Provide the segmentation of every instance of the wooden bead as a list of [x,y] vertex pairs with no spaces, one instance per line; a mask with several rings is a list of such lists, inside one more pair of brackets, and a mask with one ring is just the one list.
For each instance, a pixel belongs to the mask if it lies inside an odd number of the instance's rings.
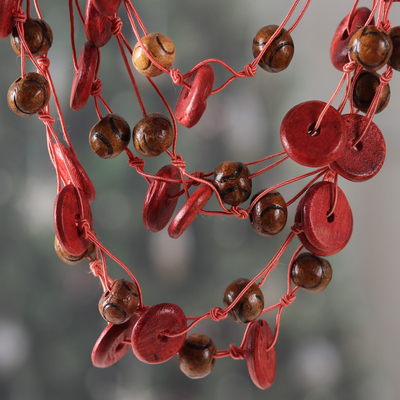
[[122,0],[93,0],[93,3],[97,10],[97,11],[103,15],[111,17],[117,12],[122,2]]
[[[355,83],[353,93],[353,98],[354,106],[366,114],[372,102],[379,85],[380,85],[380,75],[374,72],[362,71],[358,77]],[[390,98],[390,85],[386,84],[383,88],[381,93],[376,111],[376,113],[379,113],[385,109],[389,102]]]
[[[294,46],[293,41],[290,35],[283,27],[281,31],[278,35],[272,42],[260,60],[258,64],[260,67],[269,72],[279,72],[287,68],[289,65],[294,53]],[[279,27],[276,25],[270,25],[262,28],[258,31],[253,40],[252,49],[254,58],[258,57],[266,44]]]
[[54,246],[55,248],[56,253],[61,260],[70,265],[75,265],[79,263],[89,256],[94,252],[95,248],[94,242],[90,242],[88,249],[81,255],[79,256],[75,256],[67,252],[60,244],[57,238],[57,236],[55,236]]
[[85,30],[86,36],[90,44],[95,47],[99,48],[103,46],[108,43],[112,36],[111,25],[111,21],[108,17],[101,14],[97,9],[95,5],[95,0],[87,0],[86,4],[85,15]]
[[[143,44],[147,50],[158,63],[165,68],[168,69],[172,67],[175,57],[175,48],[173,42],[166,36],[160,33],[151,33],[141,39]],[[138,41],[133,50],[132,57],[133,64],[137,71],[148,77],[155,77],[160,75],[164,72],[156,67],[149,59],[142,49]]]
[[16,114],[22,117],[28,117],[37,113],[48,104],[50,97],[50,87],[48,82],[45,77],[37,73],[29,73],[22,77],[18,78],[10,87],[8,93],[8,104],[11,110]]
[[155,157],[159,155],[172,145],[174,137],[174,131],[173,126],[169,118],[159,113],[150,113],[136,124],[133,130],[133,143],[135,148],[138,153],[146,157]]
[[350,57],[360,66],[370,71],[375,71],[380,69],[386,65],[391,56],[393,48],[392,42],[386,33],[373,26],[366,26],[357,31],[350,40],[349,45]]
[[[274,190],[267,193],[257,201],[257,202],[253,207],[249,215],[250,222],[254,230],[259,234],[263,236],[274,236],[281,232],[285,226],[287,221],[287,208],[286,203],[282,195],[278,191]],[[262,190],[252,197],[251,203],[264,191]]]
[[[249,323],[257,318],[263,310],[264,306],[264,297],[258,285],[254,283],[244,294],[238,302],[228,313],[229,315],[235,322],[243,324]],[[224,293],[223,299],[224,307],[229,307],[251,280],[244,278],[239,278],[232,282],[226,289]]]
[[[23,24],[24,30],[24,38],[26,42],[29,49],[34,57],[39,57],[47,53],[52,45],[53,39],[53,34],[51,29],[48,23],[41,19],[32,19],[27,21]],[[21,40],[18,33],[16,26],[12,29],[11,42],[13,48],[17,55],[21,55]],[[29,58],[28,52],[25,52],[25,58]]]
[[226,161],[220,164],[219,164],[214,173],[214,184],[223,202],[232,206],[237,206],[245,201],[250,197],[252,188],[252,180],[249,178],[250,172],[247,166],[240,162]]
[[1,39],[8,37],[11,33],[15,23],[15,19],[13,15],[13,11],[20,5],[20,0],[0,0],[0,38]]
[[210,374],[214,366],[216,359],[213,357],[216,352],[216,347],[213,341],[207,336],[203,334],[192,334],[185,340],[184,344],[179,351],[179,367],[184,374],[190,378],[195,379],[202,378]]
[[398,71],[400,71],[400,26],[396,26],[398,27],[394,27],[387,32],[387,34],[391,40],[393,45],[393,51],[388,63],[389,66]]
[[297,256],[291,267],[291,276],[293,284],[300,287],[309,292],[318,293],[325,289],[331,280],[332,276],[332,269],[330,263],[326,260],[311,253],[305,252]]
[[109,114],[94,125],[89,134],[89,142],[92,149],[98,156],[104,159],[109,159],[114,158],[120,154],[128,146],[130,139],[130,128],[127,122],[123,118],[116,114]]
[[125,322],[134,314],[139,302],[139,297],[138,290],[135,284],[124,279],[117,279],[112,284],[110,289],[103,293],[98,304],[100,313],[107,322],[115,324],[120,324]]

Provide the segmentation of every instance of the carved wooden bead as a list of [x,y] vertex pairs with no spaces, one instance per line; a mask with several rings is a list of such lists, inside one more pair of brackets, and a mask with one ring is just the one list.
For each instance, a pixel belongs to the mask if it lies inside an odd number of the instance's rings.
[[173,126],[169,118],[159,113],[151,113],[139,121],[134,128],[133,133],[133,143],[137,152],[142,155],[148,157],[155,157],[159,155],[172,145],[174,136],[174,131]]
[[332,269],[330,263],[325,259],[310,253],[304,252],[297,256],[292,265],[291,270],[291,275],[293,283],[307,291],[317,293],[325,289],[331,280],[332,276]]
[[139,303],[139,297],[138,290],[135,284],[124,279],[118,279],[113,282],[110,291],[104,292],[99,302],[99,310],[101,315],[108,323],[119,324],[126,322],[134,313]]
[[[160,33],[151,33],[141,39],[146,49],[160,65],[167,69],[171,68],[174,62],[175,56],[175,48],[173,42],[166,36]],[[138,41],[133,50],[132,57],[133,64],[138,72],[148,77],[155,77],[164,73],[152,63],[142,49]]]
[[234,162],[226,161],[220,164],[219,164],[214,173],[214,184],[223,202],[233,206],[237,206],[245,201],[250,197],[252,188],[252,181],[249,177],[250,173],[248,167],[244,164],[240,162]]
[[[256,319],[262,311],[264,306],[264,297],[258,285],[254,283],[245,293],[235,306],[228,312],[229,316],[237,323],[246,324]],[[223,300],[224,306],[229,307],[251,280],[244,278],[239,278],[232,282],[226,289],[224,293]]]
[[210,374],[214,366],[216,359],[213,357],[216,352],[216,347],[213,341],[207,336],[203,334],[191,334],[185,341],[179,352],[179,366],[183,373],[189,377],[189,378],[196,379],[202,378]]
[[71,254],[64,249],[60,244],[57,238],[57,236],[55,236],[54,246],[55,248],[56,253],[60,259],[64,261],[67,264],[71,265],[75,265],[79,263],[85,259],[87,257],[94,252],[95,248],[94,242],[90,242],[88,249],[81,255],[80,256],[76,256]]
[[[271,43],[259,62],[260,67],[269,72],[279,72],[287,68],[291,61],[294,53],[294,46],[293,41],[290,35],[283,27],[281,31],[278,35]],[[258,31],[253,40],[252,49],[254,58],[256,58],[261,52],[268,41],[279,27],[276,25],[270,25],[262,28]]]
[[400,26],[396,26],[391,29],[387,32],[387,34],[391,40],[393,45],[393,51],[388,63],[392,68],[398,71],[400,71]]
[[106,159],[114,158],[120,154],[128,145],[130,140],[130,128],[127,122],[121,116],[114,114],[109,114],[98,122],[90,131],[89,138],[90,145],[93,151],[100,157]]
[[41,75],[37,73],[29,73],[22,77],[18,78],[10,87],[8,93],[8,104],[12,111],[18,115],[23,117],[27,117],[37,113],[48,104],[50,97],[50,87],[47,80]]

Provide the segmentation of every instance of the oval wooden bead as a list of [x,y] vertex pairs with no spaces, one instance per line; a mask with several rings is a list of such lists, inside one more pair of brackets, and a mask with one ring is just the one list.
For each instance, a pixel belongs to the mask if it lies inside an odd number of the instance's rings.
[[387,33],[387,34],[391,40],[393,45],[393,51],[388,63],[389,66],[398,71],[400,71],[400,26],[398,26],[391,28]]
[[175,115],[178,122],[189,129],[198,123],[206,108],[207,104],[207,99],[212,91],[214,80],[214,70],[210,64],[205,64],[199,68],[187,79],[187,83],[190,85],[190,89],[184,86],[183,86],[178,99],[175,110]]
[[116,114],[109,114],[96,124],[95,124],[91,130],[89,136],[89,142],[92,149],[98,156],[104,159],[109,159],[117,157],[128,145],[130,140],[130,128],[127,122],[123,118]]
[[122,0],[93,0],[93,3],[97,10],[97,11],[103,15],[111,17],[112,16],[117,12],[122,2]]
[[97,9],[95,5],[95,0],[87,0],[86,4],[85,15],[85,30],[88,41],[92,46],[99,48],[103,46],[108,43],[112,36],[111,25],[111,21],[108,17],[101,14]]
[[82,254],[79,256],[75,256],[67,252],[60,244],[57,238],[57,236],[55,236],[54,246],[55,248],[56,253],[61,260],[70,265],[75,265],[79,263],[89,256],[94,252],[95,248],[94,242],[90,242],[88,249]]
[[314,129],[318,119],[326,105],[326,102],[316,101],[309,101],[300,104],[292,108],[286,115],[281,123],[280,136],[282,145],[288,156],[294,161],[301,165],[312,167],[320,167],[329,164],[337,159],[343,151],[347,141],[345,126],[341,116],[336,109],[330,105],[324,116],[317,131]]
[[[250,287],[232,309],[228,313],[231,318],[236,322],[242,324],[248,323],[256,319],[261,313],[264,307],[264,297],[258,285],[254,283]],[[224,307],[229,307],[251,280],[244,278],[239,278],[232,282],[225,290],[223,298]]]
[[[175,57],[175,48],[173,42],[167,36],[160,33],[151,33],[140,39],[147,50],[160,65],[167,69],[172,67]],[[164,72],[156,67],[149,59],[142,49],[138,41],[133,50],[132,57],[133,64],[138,72],[148,77],[155,77],[160,75]]]
[[179,367],[184,374],[190,378],[195,379],[202,378],[210,374],[214,366],[216,359],[213,357],[216,352],[216,347],[213,341],[207,336],[203,334],[192,334],[185,340],[184,344],[179,351]]
[[250,197],[252,188],[252,180],[249,178],[250,172],[247,166],[240,162],[226,161],[218,165],[214,172],[214,184],[223,202],[232,206],[237,206],[246,201]]
[[[250,222],[254,230],[260,235],[269,237],[279,234],[285,226],[287,221],[287,208],[286,203],[282,195],[278,191],[274,190],[267,193],[257,201],[257,202],[253,207],[249,215]],[[251,203],[264,191],[262,190],[253,196]]]
[[[279,72],[287,68],[289,65],[294,53],[294,45],[290,34],[286,30],[282,28],[281,32],[278,35],[272,42],[260,60],[258,64],[260,67],[269,72]],[[258,57],[266,44],[279,27],[278,25],[269,25],[260,29],[255,36],[253,40],[252,49],[254,58]]]
[[159,113],[150,113],[136,124],[133,130],[133,143],[137,152],[142,155],[148,157],[155,157],[159,155],[172,145],[174,137],[174,131],[173,126],[169,118]]
[[10,35],[15,24],[15,19],[13,15],[13,10],[17,8],[20,3],[20,0],[2,0],[0,3],[0,39],[6,38]]

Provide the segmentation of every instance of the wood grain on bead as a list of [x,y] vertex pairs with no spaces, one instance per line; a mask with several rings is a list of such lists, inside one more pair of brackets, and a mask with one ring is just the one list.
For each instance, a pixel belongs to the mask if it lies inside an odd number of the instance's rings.
[[161,363],[167,361],[177,354],[185,341],[186,333],[175,337],[168,337],[162,334],[165,333],[173,334],[184,330],[187,326],[187,322],[185,314],[177,305],[169,303],[161,303],[148,309],[143,313],[133,329],[131,339],[133,352],[140,361],[153,364]]
[[8,37],[11,33],[15,23],[15,19],[13,15],[13,10],[17,8],[20,3],[20,0],[2,0],[0,3],[0,39]]
[[96,8],[98,12],[105,16],[112,17],[118,10],[121,5],[122,1],[123,0],[93,0],[93,3]]
[[95,0],[87,0],[86,4],[85,19],[85,30],[88,41],[92,46],[99,48],[104,46],[111,39],[112,35],[111,26],[111,22],[110,18],[101,14],[97,9],[95,5]]
[[391,28],[387,33],[387,34],[391,40],[393,45],[393,51],[388,63],[389,66],[398,71],[400,71],[400,26],[398,26]]
[[55,248],[56,253],[60,259],[69,265],[76,265],[82,261],[93,253],[95,249],[95,246],[93,242],[90,242],[88,249],[82,254],[78,256],[75,256],[67,252],[60,244],[57,238],[57,236],[55,236],[54,246]]

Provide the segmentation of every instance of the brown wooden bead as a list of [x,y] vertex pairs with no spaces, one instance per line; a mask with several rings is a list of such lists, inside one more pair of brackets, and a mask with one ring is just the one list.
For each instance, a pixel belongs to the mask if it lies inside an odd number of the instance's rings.
[[248,168],[245,164],[238,162],[226,161],[220,164],[219,164],[214,173],[214,184],[223,202],[233,206],[237,206],[245,201],[250,197],[252,188],[252,181],[249,177],[250,173]]
[[392,42],[386,33],[371,25],[362,28],[353,35],[349,43],[350,57],[360,66],[370,71],[375,71],[381,69],[389,60],[391,56],[393,48]]
[[133,129],[133,143],[137,152],[142,155],[148,157],[155,157],[159,155],[172,145],[174,136],[174,131],[173,126],[169,118],[159,113],[151,113],[139,121]]
[[118,279],[113,282],[110,291],[105,291],[99,301],[99,310],[101,315],[108,323],[119,324],[126,322],[134,313],[139,303],[139,297],[138,290],[135,284],[124,279]]
[[[24,37],[28,47],[34,57],[39,57],[47,53],[52,45],[53,39],[53,34],[51,29],[48,23],[41,19],[32,19],[27,21],[23,24],[24,28]],[[21,40],[18,33],[16,26],[13,29],[11,37],[11,43],[14,50],[18,55],[21,55]],[[29,58],[29,55],[25,51],[25,58]]]
[[[174,62],[175,56],[175,48],[173,42],[166,36],[160,33],[151,33],[141,39],[146,49],[160,65],[167,69],[171,68]],[[156,67],[149,59],[142,49],[138,41],[133,50],[132,57],[133,64],[138,72],[148,77],[155,77],[162,74],[164,72]]]
[[130,140],[130,128],[127,122],[123,118],[116,114],[109,114],[94,125],[89,134],[89,142],[92,149],[99,157],[106,159],[114,158],[120,154],[128,145]]
[[8,104],[11,110],[16,114],[23,117],[28,117],[37,113],[48,104],[50,97],[50,87],[47,80],[41,75],[37,73],[29,73],[22,77],[18,78],[10,87],[8,93]]
[[[231,318],[237,323],[246,324],[256,319],[262,311],[264,306],[264,297],[258,285],[254,283],[245,293],[238,302],[228,313]],[[244,278],[239,278],[232,282],[226,289],[224,293],[223,300],[224,306],[229,307],[251,280]]]
[[88,249],[81,255],[80,256],[76,256],[69,253],[61,246],[58,240],[57,236],[55,236],[54,246],[55,248],[56,253],[61,260],[70,265],[75,265],[79,263],[85,259],[87,257],[94,252],[95,248],[94,242],[90,242]]
[[325,289],[331,280],[332,276],[332,269],[330,263],[326,260],[313,254],[305,252],[297,256],[292,265],[291,270],[291,276],[293,283],[307,291],[317,293]]
[[183,373],[189,377],[189,378],[196,379],[202,378],[210,374],[214,366],[216,359],[213,357],[216,352],[216,347],[213,341],[207,336],[203,334],[191,334],[185,341],[179,352],[179,366]]
[[[365,71],[362,71],[358,77],[355,83],[353,93],[353,99],[355,107],[366,114],[372,102],[380,83],[380,75],[377,73]],[[380,113],[388,105],[390,98],[390,85],[386,84],[383,88],[381,94],[376,111],[376,113]]]
[[[286,203],[282,195],[278,191],[274,190],[269,192],[259,199],[252,209],[249,215],[250,222],[254,230],[259,234],[263,236],[274,236],[281,232],[285,226],[287,221],[287,208]],[[264,191],[262,190],[252,197],[252,202]]]
[[388,63],[389,66],[398,71],[400,71],[400,26],[396,26],[398,27],[394,27],[387,32],[387,34],[391,40],[393,45],[393,51]]
[[[293,41],[290,35],[283,27],[281,31],[278,35],[272,42],[260,60],[258,64],[260,67],[269,72],[280,72],[288,67],[292,59],[294,52],[294,46]],[[252,49],[254,58],[258,57],[261,52],[268,41],[279,27],[276,25],[270,25],[262,28],[258,31],[253,40]]]

